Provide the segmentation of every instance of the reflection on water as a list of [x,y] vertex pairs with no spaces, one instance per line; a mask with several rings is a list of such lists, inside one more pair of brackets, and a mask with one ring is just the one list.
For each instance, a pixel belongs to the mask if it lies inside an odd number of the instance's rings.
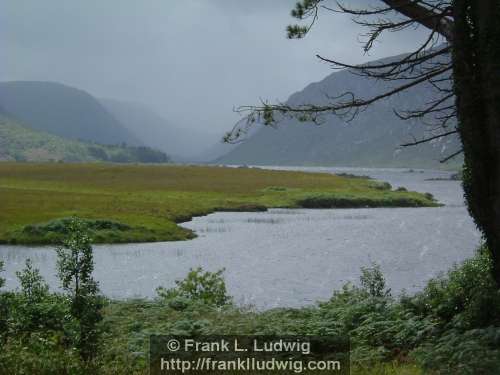
[[[142,297],[153,297],[157,286],[173,286],[175,280],[185,276],[190,267],[200,266],[213,271],[224,267],[228,290],[240,304],[252,304],[260,308],[280,306],[301,306],[329,298],[333,290],[348,281],[356,282],[360,273],[359,268],[374,261],[380,264],[393,291],[398,292],[404,289],[411,291],[418,289],[431,277],[472,255],[480,237],[464,205],[459,181],[425,181],[430,178],[442,178],[448,176],[448,172],[429,171],[411,173],[401,170],[379,169],[300,168],[309,171],[339,171],[367,175],[390,182],[394,187],[404,186],[412,190],[432,193],[447,206],[438,208],[426,208],[314,210],[293,210],[279,209],[255,213],[219,213],[197,218],[182,225],[196,231],[200,237],[190,241],[143,244],[95,245],[95,277],[99,280],[102,291],[108,296],[117,298]],[[17,287],[15,271],[21,269],[26,258],[30,257],[53,287],[59,285],[55,276],[55,252],[50,248],[34,248],[15,246],[0,246],[0,258],[6,262],[7,288]]]

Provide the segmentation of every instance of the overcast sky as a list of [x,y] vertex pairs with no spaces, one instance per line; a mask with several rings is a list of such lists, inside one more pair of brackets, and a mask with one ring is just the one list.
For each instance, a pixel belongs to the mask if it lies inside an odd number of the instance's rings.
[[355,64],[378,58],[409,51],[421,35],[415,31],[386,35],[368,56],[364,54],[358,39],[361,29],[346,16],[323,13],[311,33],[304,40],[287,40],[285,26],[296,21],[288,15],[296,0],[23,0],[2,0],[0,7],[0,29],[1,57],[0,80],[32,80],[55,81],[83,89],[95,96],[137,101],[147,104],[177,125],[220,135],[241,117],[232,110],[239,105],[257,104],[260,98],[272,100],[283,100],[309,83],[320,80],[331,72],[330,68],[315,58],[316,53]]

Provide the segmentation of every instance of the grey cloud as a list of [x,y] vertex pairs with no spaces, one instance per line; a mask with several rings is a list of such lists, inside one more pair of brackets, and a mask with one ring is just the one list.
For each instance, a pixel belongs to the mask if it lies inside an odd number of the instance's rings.
[[214,140],[240,118],[232,110],[235,106],[258,103],[260,99],[283,100],[312,81],[320,80],[331,72],[328,66],[317,61],[314,56],[318,53],[356,63],[408,51],[414,42],[422,38],[422,32],[387,35],[369,56],[363,54],[358,40],[359,26],[353,24],[348,17],[323,13],[310,35],[302,41],[290,41],[285,38],[285,25],[296,22],[288,14],[296,1],[242,0],[92,0],[78,1],[56,0],[4,0],[0,20],[0,43],[6,47],[2,60],[6,62],[0,73],[0,80],[42,80],[57,81],[84,89],[96,96],[136,101],[148,104],[176,124],[192,129],[194,134],[211,133]]

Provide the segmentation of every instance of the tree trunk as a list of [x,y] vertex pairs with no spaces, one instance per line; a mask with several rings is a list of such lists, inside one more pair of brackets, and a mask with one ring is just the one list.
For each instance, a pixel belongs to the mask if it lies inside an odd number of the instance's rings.
[[478,227],[483,233],[494,263],[494,275],[496,282],[500,287],[500,46],[500,3],[496,0],[456,0],[452,3],[454,8],[453,69],[455,90],[459,123],[459,130],[464,148],[464,185],[465,195],[469,210]]

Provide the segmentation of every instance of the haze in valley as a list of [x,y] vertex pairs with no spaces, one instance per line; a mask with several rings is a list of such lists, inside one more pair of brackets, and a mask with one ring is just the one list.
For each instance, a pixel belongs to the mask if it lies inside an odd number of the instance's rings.
[[[135,103],[148,107],[166,120],[180,135],[176,143],[184,158],[199,155],[219,141],[225,131],[229,130],[242,116],[233,110],[240,105],[258,104],[261,99],[285,100],[293,93],[331,73],[331,68],[314,57],[317,53],[352,63],[359,63],[410,51],[425,33],[412,30],[383,36],[380,44],[375,46],[368,56],[362,52],[359,33],[361,29],[347,17],[323,12],[310,34],[303,40],[287,40],[285,30],[287,25],[296,21],[289,15],[296,0],[263,1],[199,0],[98,1],[94,0],[71,2],[60,0],[42,1],[34,0],[4,0],[0,16],[3,67],[0,71],[0,81],[51,81],[82,89],[96,97]],[[369,1],[348,2],[366,5]]]

